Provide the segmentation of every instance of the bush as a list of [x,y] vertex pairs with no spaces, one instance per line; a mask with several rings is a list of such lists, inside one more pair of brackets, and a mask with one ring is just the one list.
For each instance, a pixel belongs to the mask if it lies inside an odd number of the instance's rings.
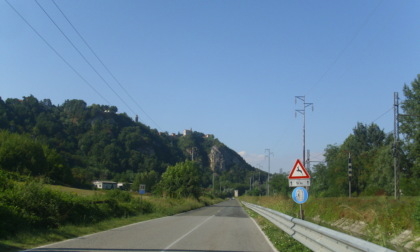
[[416,208],[413,215],[414,220],[420,225],[420,198],[417,202]]
[[97,194],[91,197],[83,197],[73,194],[52,190],[45,186],[40,182],[35,182],[19,183],[8,181],[0,172],[0,182],[4,183],[0,189],[0,220],[2,221],[0,233],[0,238],[23,230],[30,230],[34,228],[56,228],[64,224],[90,224],[110,218],[115,217],[124,217],[131,216],[142,213],[149,213],[153,211],[153,207],[150,203],[133,198],[130,193],[124,191],[116,190],[107,191],[105,194]]
[[53,191],[46,188],[39,182],[28,182],[30,183],[15,184],[12,190],[6,190],[3,201],[8,205],[19,209],[20,214],[28,220],[30,225],[36,227],[58,227],[60,216],[58,209],[58,205],[60,201],[60,195]]
[[19,230],[27,226],[27,220],[23,218],[21,214],[19,213],[19,209],[15,207],[7,205],[3,204],[5,203],[0,202],[0,217],[1,223],[0,234],[0,238],[2,238],[15,233]]
[[162,174],[162,178],[159,185],[164,195],[168,196],[172,198],[184,198],[193,197],[198,200],[201,194],[200,179],[199,169],[196,163],[190,161],[186,161],[182,163],[178,163],[174,166],[169,166],[165,173]]
[[110,190],[106,191],[106,195],[105,193],[107,199],[112,199],[116,200],[120,202],[129,202],[132,200],[132,196],[129,192],[121,190],[117,190],[117,189],[115,190]]

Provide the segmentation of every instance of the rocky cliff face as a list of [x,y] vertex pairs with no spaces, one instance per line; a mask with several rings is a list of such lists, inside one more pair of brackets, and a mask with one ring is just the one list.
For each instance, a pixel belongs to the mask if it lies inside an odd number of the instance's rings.
[[215,146],[212,146],[211,150],[208,156],[209,156],[210,164],[210,168],[213,172],[220,173],[224,171],[229,170],[233,167],[236,166],[240,168],[250,168],[250,165],[246,163],[240,155],[234,151],[223,145],[222,146],[218,146],[214,145]]

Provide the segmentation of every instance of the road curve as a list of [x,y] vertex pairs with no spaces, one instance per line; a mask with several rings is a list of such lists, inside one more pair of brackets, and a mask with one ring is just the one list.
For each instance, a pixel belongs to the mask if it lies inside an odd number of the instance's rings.
[[272,252],[276,250],[268,240],[256,224],[246,213],[242,208],[237,200],[230,200],[211,206],[202,208],[173,216],[167,217],[141,222],[110,230],[36,248],[26,251],[49,252],[57,251],[62,252],[79,251],[104,252],[117,251],[122,252],[167,251],[187,252],[196,251],[225,251],[229,252],[250,251]]

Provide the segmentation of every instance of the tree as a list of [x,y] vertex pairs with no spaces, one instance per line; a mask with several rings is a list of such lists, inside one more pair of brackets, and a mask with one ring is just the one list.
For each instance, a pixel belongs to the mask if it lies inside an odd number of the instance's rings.
[[178,163],[174,166],[169,166],[165,173],[162,174],[162,178],[159,184],[159,188],[164,195],[174,198],[189,197],[193,197],[198,199],[201,193],[200,180],[199,169],[196,163],[191,161],[186,161],[182,163]]
[[39,175],[44,175],[46,171],[47,163],[43,150],[42,145],[36,142],[28,136],[20,135],[3,131],[0,134],[0,168],[2,169],[20,173],[24,174]]
[[[405,136],[403,149],[407,156],[408,162],[406,167],[402,167],[402,181],[408,181],[400,186],[405,194],[419,195],[419,190],[406,190],[410,188],[414,189],[415,187],[409,185],[416,185],[420,184],[420,108],[420,73],[415,80],[411,83],[411,87],[408,85],[404,85],[403,92],[406,99],[402,102],[401,107],[403,109],[405,116],[400,117],[401,125],[400,130]],[[410,178],[409,181],[403,178]]]
[[274,194],[277,194],[285,196],[289,195],[293,190],[293,188],[289,187],[288,176],[285,174],[273,174],[273,175],[270,179],[270,190],[272,190]]
[[380,194],[392,195],[394,188],[394,174],[393,159],[392,154],[391,145],[386,145],[378,149],[377,155],[375,155],[373,162],[373,166],[374,168],[369,176],[369,181],[365,190],[365,194],[370,195],[382,195]]
[[51,179],[52,179],[54,183],[63,184],[69,185],[73,183],[73,177],[71,171],[67,166],[64,161],[64,160],[61,156],[55,149],[51,149],[44,145],[43,150],[47,163],[46,171],[45,175]]
[[[322,195],[325,196],[342,196],[348,194],[348,187],[347,164],[347,158],[346,153],[342,152],[342,147],[335,145],[328,145],[325,151],[325,158],[327,165],[327,170],[325,171],[321,168],[322,173],[318,175],[315,171],[312,176],[318,180],[313,182],[316,183],[321,180],[328,181],[329,185],[327,191],[324,191]],[[320,177],[324,174],[325,177],[326,175],[326,179]],[[353,136],[350,134],[349,138]]]
[[329,185],[330,183],[328,180],[328,169],[326,165],[322,163],[321,163],[314,165],[313,170],[312,177],[311,194],[312,192],[316,195],[321,197],[325,195],[328,190]]
[[131,187],[131,189],[135,191],[139,190],[139,188],[140,184],[144,184],[146,186],[146,190],[147,192],[151,192],[153,191],[155,186],[159,181],[159,174],[153,170],[152,171],[139,173],[137,174]]

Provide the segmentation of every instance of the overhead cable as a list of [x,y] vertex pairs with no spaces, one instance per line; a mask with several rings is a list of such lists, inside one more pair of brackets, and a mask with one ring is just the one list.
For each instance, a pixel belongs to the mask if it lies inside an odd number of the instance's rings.
[[125,102],[122,98],[110,85],[104,78],[89,61],[83,54],[74,44],[71,40],[57,24],[47,12],[39,3],[37,0],[34,0],[37,4],[61,33],[72,46],[79,54],[84,60],[91,68],[110,89],[133,114],[135,114],[134,110]]
[[382,114],[377,118],[374,120],[373,119],[373,123],[377,121],[378,120],[391,111],[394,107],[392,105],[392,107]]
[[364,21],[358,28],[357,30],[352,37],[344,47],[338,54],[331,64],[328,66],[326,70],[321,76],[316,83],[312,85],[308,91],[309,94],[324,78],[331,70],[333,66],[337,63],[350,46],[355,40],[363,29],[369,22],[374,13],[375,13],[384,0],[381,0],[375,7],[368,15]]
[[9,6],[35,33],[64,63],[80,78],[82,79],[85,84],[86,84],[97,94],[109,105],[111,104],[99,91],[95,89],[93,85],[87,80],[69,63],[52,45],[34,28],[23,16],[8,0],[4,0]]
[[89,44],[84,38],[78,30],[73,24],[67,16],[58,5],[55,0],[51,0],[56,7],[67,21],[76,33],[84,43],[91,52],[101,64],[108,73],[121,88],[124,92],[131,100],[156,126],[160,129],[159,125],[156,123],[138,103],[129,93],[115,76],[106,65],[99,57],[97,54]]

